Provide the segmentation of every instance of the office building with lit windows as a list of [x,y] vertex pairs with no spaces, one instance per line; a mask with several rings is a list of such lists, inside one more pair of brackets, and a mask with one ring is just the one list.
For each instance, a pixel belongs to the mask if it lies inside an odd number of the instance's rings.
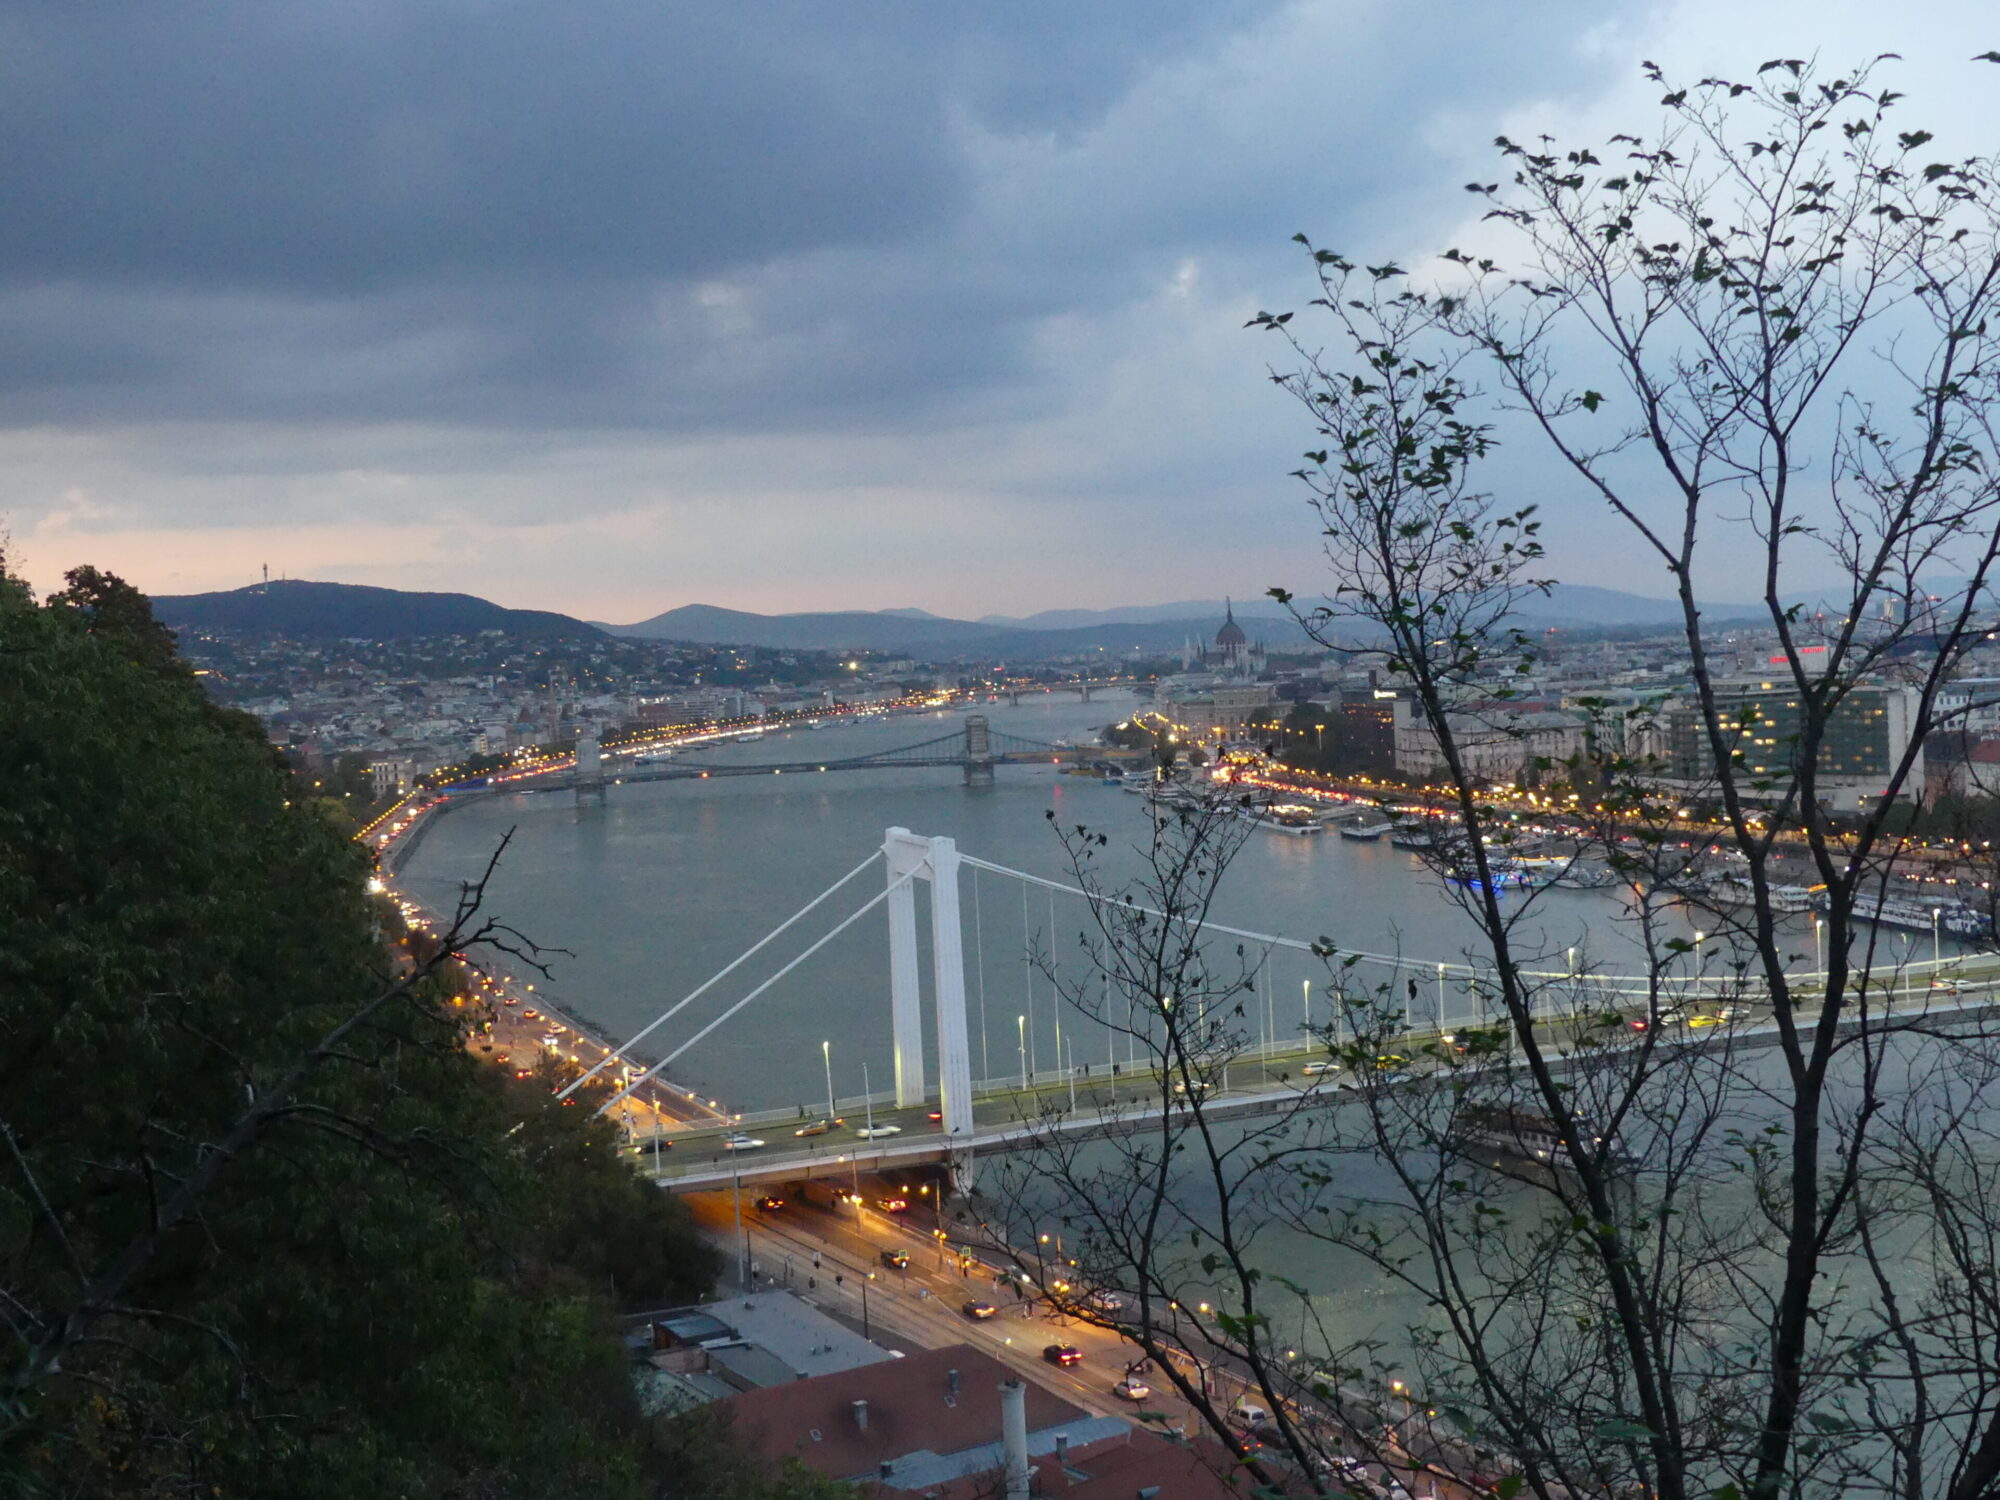
[[[1816,790],[1821,807],[1846,813],[1866,809],[1886,794],[1889,779],[1909,751],[1918,702],[1915,689],[1887,683],[1858,685],[1847,694],[1831,717],[1815,758]],[[1717,705],[1747,779],[1770,781],[1768,789],[1750,793],[1759,801],[1778,802],[1788,793],[1798,770],[1799,696],[1794,685],[1773,677],[1723,681],[1716,685]],[[1696,793],[1714,784],[1710,746],[1699,706],[1690,695],[1667,707],[1663,713],[1667,758],[1673,779]],[[1921,748],[1904,783],[1903,796],[1920,796],[1925,786]]]

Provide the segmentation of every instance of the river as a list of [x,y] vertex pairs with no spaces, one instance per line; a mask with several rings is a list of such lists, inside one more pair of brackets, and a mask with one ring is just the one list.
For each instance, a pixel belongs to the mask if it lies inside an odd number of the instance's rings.
[[[955,837],[962,851],[1048,878],[1069,878],[1048,814],[1110,833],[1105,868],[1120,880],[1134,874],[1149,816],[1140,799],[1051,766],[999,767],[994,786],[964,787],[957,769],[909,768],[630,784],[611,787],[602,803],[559,793],[505,795],[476,801],[438,821],[402,876],[416,897],[443,907],[510,830],[514,838],[490,892],[490,912],[555,951],[538,992],[571,1006],[623,1039],[709,978],[870,853],[890,826]],[[669,1076],[744,1111],[824,1098],[827,1057],[841,1097],[889,1086],[886,920],[873,912],[675,1063]],[[1218,921],[1307,940],[1328,936],[1342,947],[1456,962],[1473,946],[1473,928],[1413,856],[1388,844],[1256,832],[1229,871],[1214,909]],[[1111,1057],[1109,1036],[1073,1015],[1059,1016],[1048,980],[1025,961],[1029,949],[1073,954],[1085,920],[1080,902],[969,871],[962,891],[974,1077],[999,1078],[1056,1068],[1059,1028],[1065,1059],[1087,1064]],[[1575,965],[1629,973],[1638,966],[1617,892],[1556,890],[1538,897],[1529,929],[1550,968]],[[850,758],[955,732],[966,710],[822,726],[702,753],[749,763]],[[870,871],[646,1041],[643,1051],[662,1056],[802,950],[882,885]],[[1133,706],[1122,694],[1087,704],[1060,697],[984,707],[994,729],[1037,742],[1084,741]],[[1263,1010],[1249,1030],[1294,1037],[1306,1015],[1305,981],[1322,971],[1304,955],[1280,951],[1268,965]],[[1427,1019],[1436,1005],[1428,983],[1416,1003]],[[1463,1001],[1450,995],[1446,1015],[1461,1016]]]

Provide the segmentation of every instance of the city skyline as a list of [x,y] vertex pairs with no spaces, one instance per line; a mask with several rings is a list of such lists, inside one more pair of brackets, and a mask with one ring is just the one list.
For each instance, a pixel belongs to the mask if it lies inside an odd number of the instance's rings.
[[[1311,434],[1264,377],[1278,346],[1241,328],[1257,308],[1301,306],[1312,289],[1292,233],[1406,261],[1478,230],[1460,184],[1494,176],[1493,135],[1548,130],[1592,140],[1655,113],[1641,58],[1684,76],[1751,72],[1764,57],[1814,52],[1834,64],[1896,50],[1889,76],[1946,146],[1959,145],[1993,74],[1966,60],[1993,44],[1973,4],[1921,5],[1888,26],[1861,4],[1547,6],[1503,18],[1465,2],[1418,31],[1369,6],[1245,1],[1073,15],[1035,6],[881,21],[811,11],[678,17],[614,10],[584,28],[546,4],[475,20],[335,5],[304,19],[224,5],[195,18],[51,11],[17,16],[9,225],[0,234],[0,511],[18,567],[40,587],[91,561],[158,593],[206,592],[275,574],[412,589],[466,589],[504,604],[625,622],[693,601],[759,612],[917,607],[954,618],[1317,586],[1311,515],[1286,474]],[[1666,596],[1666,575],[1632,574],[1618,532],[1525,443],[1503,448],[1493,487],[1545,506],[1550,576]],[[1704,592],[1754,597],[1754,581],[1719,572]]]

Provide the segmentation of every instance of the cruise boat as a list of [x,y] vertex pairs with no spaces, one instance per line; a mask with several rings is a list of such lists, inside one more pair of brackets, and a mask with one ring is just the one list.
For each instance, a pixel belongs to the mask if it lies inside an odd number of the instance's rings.
[[[1453,1129],[1453,1144],[1467,1160],[1489,1167],[1506,1177],[1551,1189],[1557,1187],[1559,1178],[1575,1170],[1575,1163],[1550,1114],[1527,1107],[1473,1103],[1462,1109]],[[1615,1149],[1605,1160],[1617,1173],[1613,1183],[1628,1181],[1633,1162]],[[1592,1131],[1586,1116],[1574,1116],[1578,1133],[1591,1148],[1603,1146],[1603,1140]]]
[[1608,868],[1600,864],[1587,863],[1579,859],[1571,862],[1553,877],[1552,885],[1563,887],[1589,889],[1601,889],[1617,883],[1618,877]]
[[1390,842],[1396,847],[1419,851],[1427,851],[1434,847],[1435,841],[1432,829],[1424,823],[1396,827],[1389,835]]
[[1341,838],[1358,841],[1376,841],[1391,832],[1392,826],[1387,820],[1372,820],[1363,819],[1339,823],[1336,828]]
[[[1536,883],[1535,875],[1517,860],[1501,857],[1488,857],[1487,868],[1491,886],[1496,889],[1531,886]],[[1450,870],[1450,878],[1461,885],[1476,886],[1483,884],[1476,866],[1469,859],[1462,862],[1454,862]]]
[[[1706,894],[1708,898],[1721,904],[1746,905],[1752,904],[1756,896],[1752,884],[1738,875],[1731,874],[1709,881]],[[1774,913],[1801,913],[1810,910],[1813,905],[1813,892],[1807,887],[1781,884],[1768,886],[1768,897],[1771,909]],[[1927,930],[1929,921],[1927,915],[1924,924]]]
[[1976,942],[1991,942],[1995,935],[1995,923],[1992,915],[1978,910],[1970,906],[1962,905],[1945,913],[1944,924],[1947,931],[1953,936],[1962,940]]
[[1249,810],[1245,813],[1257,826],[1292,836],[1307,836],[1320,834],[1324,830],[1314,809],[1308,806],[1289,804]]
[[[1857,899],[1852,913],[1855,919],[1873,924],[1928,934],[1938,928],[1960,935],[1954,923],[1964,924],[1968,930],[1979,930],[1990,933],[1990,924],[1982,921],[1982,915],[1956,898],[1948,900],[1926,900],[1920,897],[1880,896],[1864,893]],[[1812,904],[1824,911],[1827,901],[1822,891],[1813,897]]]

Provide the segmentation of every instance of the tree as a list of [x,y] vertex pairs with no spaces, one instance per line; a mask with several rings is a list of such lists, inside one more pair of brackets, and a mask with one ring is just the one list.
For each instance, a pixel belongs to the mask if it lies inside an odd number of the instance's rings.
[[672,1270],[581,1255],[591,1182],[616,1193],[617,1228],[650,1234],[666,1255],[685,1249],[685,1216],[661,1194],[642,1204],[589,1128],[524,1111],[467,1056],[446,978],[454,955],[500,946],[534,962],[525,940],[480,916],[476,887],[438,948],[399,960],[383,940],[393,913],[367,893],[368,857],[338,827],[301,802],[263,739],[211,706],[162,641],[143,598],[114,577],[80,574],[44,607],[0,571],[0,958],[0,1483],[12,1493],[573,1493],[640,1494],[653,1462],[603,1296],[609,1290],[698,1288],[712,1263],[701,1255]]
[[[1078,1148],[1051,1127],[1005,1183],[1009,1229],[1059,1210],[1080,1282],[1154,1291],[1115,1315],[1057,1289],[1056,1306],[1250,1383],[1279,1419],[1269,1483],[1338,1493],[1348,1451],[1539,1495],[1975,1497],[2000,1493],[2000,1201],[1991,1180],[2000,1038],[1875,917],[1923,864],[1903,831],[1922,794],[1922,746],[1964,714],[1940,701],[1996,621],[2000,225],[1991,160],[1935,160],[1867,68],[1839,78],[1781,59],[1745,81],[1666,85],[1659,128],[1593,149],[1500,142],[1510,182],[1473,185],[1486,211],[1480,249],[1444,254],[1432,283],[1307,244],[1318,283],[1313,336],[1288,312],[1255,318],[1291,349],[1274,378],[1316,426],[1303,468],[1330,574],[1325,604],[1296,612],[1320,641],[1381,640],[1377,661],[1435,739],[1452,810],[1425,859],[1479,934],[1457,969],[1450,1027],[1418,1018],[1416,971],[1365,965],[1339,929],[1320,941],[1333,1020],[1320,1035],[1328,1072],[1257,1123],[1191,1125],[1202,1104],[1163,1085],[1109,1142]],[[1585,701],[1586,749],[1560,760],[1535,754],[1514,708],[1538,673],[1539,644],[1512,623],[1546,583],[1540,512],[1483,481],[1501,438],[1544,445],[1674,585],[1688,681],[1650,699]],[[1640,972],[1605,975],[1542,932],[1546,901],[1510,859],[1515,810],[1480,773],[1477,749],[1512,740],[1562,820],[1561,860],[1617,879]],[[1325,1328],[1310,1293],[1269,1276],[1256,1250],[1282,1230],[1415,1295],[1426,1312],[1407,1328]],[[1103,900],[1086,943],[1099,984],[1064,990],[1079,1010],[1167,995],[1188,962]],[[1730,680],[1698,601],[1711,556],[1752,549],[1763,580],[1770,667],[1748,684]],[[1138,896],[1169,932],[1201,922],[1221,868],[1192,847],[1157,849]],[[1161,1079],[1178,1053],[1226,1059],[1232,1045],[1183,1009],[1147,1013]],[[1822,888],[1819,942],[1786,913],[1803,886]],[[1846,581],[1820,607],[1795,592],[1816,566]],[[1204,1423],[1227,1434],[1226,1416],[1179,1381]],[[1187,1318],[1191,1294],[1225,1311]]]
[[[1993,1038],[1899,989],[1909,972],[1863,919],[1910,867],[1894,808],[1921,798],[1922,744],[1952,722],[1938,698],[1991,626],[2000,511],[1994,424],[2000,254],[1992,159],[1937,160],[1928,131],[1894,129],[1895,95],[1864,68],[1844,76],[1781,59],[1749,81],[1667,86],[1660,128],[1594,149],[1499,142],[1512,181],[1482,185],[1490,252],[1448,251],[1435,287],[1310,246],[1337,356],[1309,350],[1287,313],[1254,320],[1288,339],[1301,363],[1273,377],[1305,406],[1323,441],[1303,467],[1334,576],[1328,605],[1300,613],[1317,633],[1357,616],[1388,632],[1387,660],[1438,739],[1461,830],[1436,865],[1480,927],[1483,998],[1509,1065],[1475,1070],[1444,1054],[1431,1083],[1375,1103],[1348,1147],[1397,1164],[1399,1202],[1360,1204],[1326,1181],[1315,1232],[1421,1288],[1439,1314],[1413,1341],[1427,1392],[1509,1455],[1535,1493],[1987,1495],[2000,1481],[2000,1387],[1993,1383],[1992,1268],[1964,1250],[1963,1225],[1994,1223],[1974,1119],[1946,1083],[1988,1076]],[[1502,895],[1496,813],[1464,756],[1466,698],[1502,704],[1537,659],[1508,619],[1540,583],[1539,517],[1478,485],[1502,424],[1545,445],[1674,584],[1691,669],[1686,693],[1620,721],[1567,774],[1594,795],[1573,846],[1640,886],[1627,911],[1651,956],[1639,995],[1648,1029],[1633,1041],[1606,987],[1546,972],[1524,901]],[[1720,666],[1696,591],[1713,552],[1755,547],[1773,652],[1767,687],[1737,690]],[[1466,1121],[1532,1120],[1559,1139],[1560,1172],[1527,1202],[1479,1172]],[[1722,1026],[1709,1046],[1661,1034],[1689,987],[1729,1010],[1769,1000],[1774,1062],[1762,1065]],[[1696,897],[1711,943],[1676,937],[1669,909],[1710,873],[1678,846],[1690,802],[1737,864],[1725,902]],[[1840,751],[1890,694],[1908,717],[1907,737],[1879,736],[1872,798],[1838,821]],[[1798,882],[1825,889],[1825,973],[1807,976],[1777,891]],[[1815,562],[1848,581],[1820,612],[1793,594]],[[1898,1267],[1936,1265],[1934,1285],[1911,1289]]]

